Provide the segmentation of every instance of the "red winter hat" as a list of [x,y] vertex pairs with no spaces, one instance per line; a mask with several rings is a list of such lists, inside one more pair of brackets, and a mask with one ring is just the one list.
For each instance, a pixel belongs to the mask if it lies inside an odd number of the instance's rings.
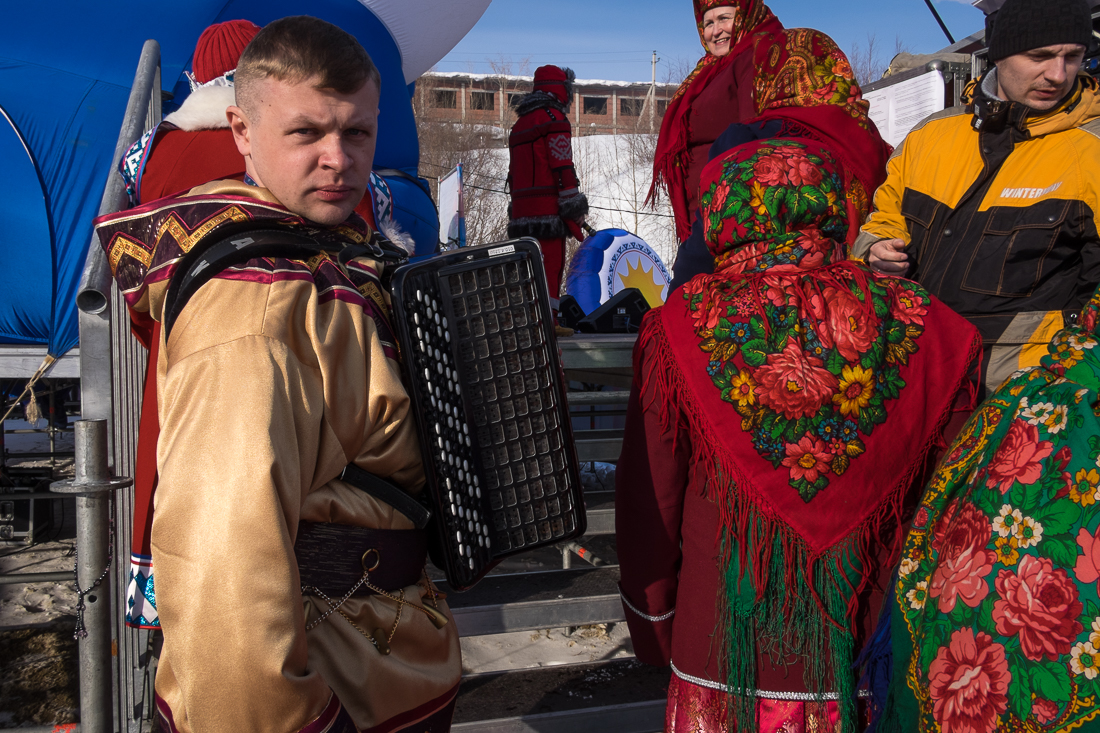
[[261,29],[248,20],[233,20],[214,24],[205,29],[198,40],[192,62],[192,72],[196,81],[200,84],[204,84],[236,68],[243,50]]
[[541,91],[554,95],[563,103],[568,104],[572,95],[572,87],[575,76],[572,70],[567,68],[563,69],[552,65],[544,65],[535,70],[533,85],[534,90]]

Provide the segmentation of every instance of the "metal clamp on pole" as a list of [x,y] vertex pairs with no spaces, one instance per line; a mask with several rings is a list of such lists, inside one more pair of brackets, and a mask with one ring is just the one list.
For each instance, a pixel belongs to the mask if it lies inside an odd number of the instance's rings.
[[107,577],[112,559],[113,534],[111,506],[112,492],[132,485],[132,478],[111,478],[108,462],[108,428],[106,419],[76,421],[75,426],[75,479],[52,482],[50,491],[76,496],[77,520],[77,557],[75,570],[78,598],[76,637],[79,644],[81,730],[87,733],[111,733],[113,729],[111,610],[110,580],[102,590],[96,590]]

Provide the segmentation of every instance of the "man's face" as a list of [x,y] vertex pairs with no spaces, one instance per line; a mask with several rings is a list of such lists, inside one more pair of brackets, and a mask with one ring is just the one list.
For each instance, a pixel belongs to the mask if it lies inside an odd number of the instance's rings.
[[1023,104],[1037,111],[1048,111],[1070,92],[1083,61],[1085,47],[1075,44],[1060,44],[1035,49],[996,61],[998,88],[998,94],[1003,99]]
[[731,48],[731,41],[734,27],[739,10],[731,6],[721,6],[706,11],[703,16],[703,36],[704,44],[709,52],[716,56],[724,56],[728,54]]
[[315,87],[316,79],[293,83],[266,78],[254,83],[247,111],[235,106],[228,108],[227,113],[238,149],[245,156],[247,173],[260,185],[268,189],[289,211],[320,224],[334,225],[344,221],[363,197],[369,180],[376,144],[380,91],[373,82],[368,81],[356,92],[347,95]]

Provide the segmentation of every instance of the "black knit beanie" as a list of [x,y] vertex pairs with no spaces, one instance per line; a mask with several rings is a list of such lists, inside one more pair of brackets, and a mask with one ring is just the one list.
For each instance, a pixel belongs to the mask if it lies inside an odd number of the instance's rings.
[[1007,0],[1001,8],[989,19],[987,37],[990,61],[995,62],[1012,55],[1051,45],[1072,43],[1088,47],[1092,38],[1091,14],[1088,0]]

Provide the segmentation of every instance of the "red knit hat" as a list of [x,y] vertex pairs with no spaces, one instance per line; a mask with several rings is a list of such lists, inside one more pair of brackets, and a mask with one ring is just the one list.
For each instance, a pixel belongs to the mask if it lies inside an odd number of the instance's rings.
[[573,82],[575,77],[571,69],[563,69],[553,65],[545,65],[536,69],[533,81],[533,90],[542,91],[554,95],[564,104],[568,104],[571,98]]
[[192,62],[192,72],[196,81],[204,84],[236,68],[243,50],[261,29],[248,20],[232,20],[214,24],[205,29],[198,40]]

